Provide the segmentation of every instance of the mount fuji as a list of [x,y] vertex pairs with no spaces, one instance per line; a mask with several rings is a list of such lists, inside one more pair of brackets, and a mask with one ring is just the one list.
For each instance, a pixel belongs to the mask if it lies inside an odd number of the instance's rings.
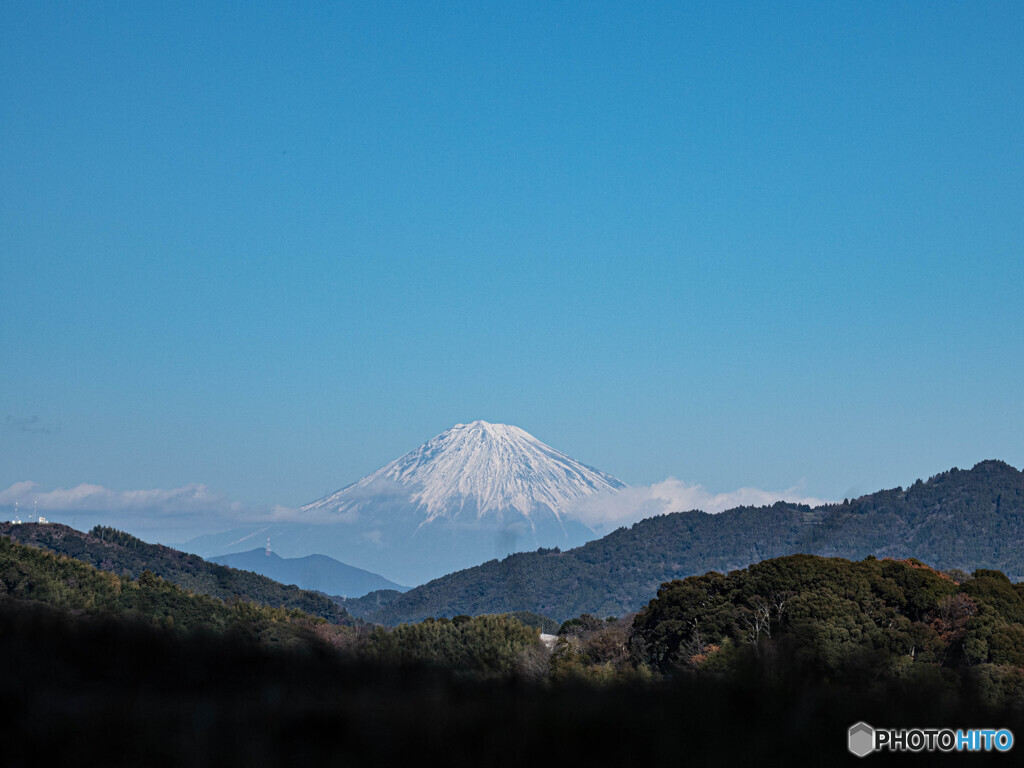
[[420,584],[444,574],[514,552],[546,547],[574,547],[596,537],[595,532],[570,515],[574,503],[596,493],[614,493],[627,487],[616,478],[580,463],[515,426],[476,421],[469,424],[458,424],[364,478],[301,508],[290,521],[241,529],[192,540],[186,547],[206,556],[249,550],[269,535],[277,553],[293,557],[322,553],[406,584]]

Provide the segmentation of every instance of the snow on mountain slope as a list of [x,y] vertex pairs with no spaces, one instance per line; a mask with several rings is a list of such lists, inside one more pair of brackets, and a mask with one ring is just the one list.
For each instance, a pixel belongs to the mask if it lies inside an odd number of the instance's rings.
[[597,537],[596,531],[579,518],[577,508],[582,500],[617,492],[626,486],[611,476],[581,464],[516,427],[477,421],[470,424],[459,424],[362,479],[275,522],[234,529],[190,542],[191,549],[201,555],[220,555],[251,550],[270,536],[276,552],[289,558],[321,553],[404,584],[419,585],[439,576],[495,558],[540,547],[569,549]]
[[385,489],[388,494],[405,495],[422,513],[424,522],[454,516],[469,507],[479,519],[498,512],[515,510],[532,523],[537,513],[552,514],[559,520],[567,504],[589,494],[618,491],[626,486],[614,477],[579,463],[563,453],[545,444],[516,426],[475,421],[469,424],[459,424],[371,474],[333,494],[303,507],[302,511],[323,511],[343,516],[349,511],[363,506],[376,489]]

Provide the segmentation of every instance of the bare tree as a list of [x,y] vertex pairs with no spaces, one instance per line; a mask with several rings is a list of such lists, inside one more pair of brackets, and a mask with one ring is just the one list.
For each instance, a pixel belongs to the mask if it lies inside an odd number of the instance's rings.
[[762,634],[771,642],[771,629],[772,603],[759,596],[755,596],[748,601],[752,607],[744,613],[743,622],[746,632],[747,642],[754,648],[755,652],[759,652]]

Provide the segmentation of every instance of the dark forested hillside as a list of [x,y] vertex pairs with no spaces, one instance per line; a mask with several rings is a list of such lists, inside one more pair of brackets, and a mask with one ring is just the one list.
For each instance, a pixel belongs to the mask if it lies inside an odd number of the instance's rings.
[[272,646],[339,646],[356,636],[354,627],[331,625],[324,618],[310,616],[297,609],[274,608],[236,599],[226,601],[188,591],[145,570],[135,580],[100,570],[78,560],[17,542],[8,537],[0,537],[0,602],[12,610],[25,610],[33,606],[59,610],[66,614],[157,627],[178,634],[224,636],[240,641]]
[[958,581],[914,559],[894,560],[869,557],[859,562],[806,555],[796,555],[765,561],[728,574],[710,573],[664,584],[646,608],[636,616],[634,646],[640,659],[666,675],[702,669],[723,670],[744,662],[775,663],[789,674],[862,686],[874,680],[889,681],[913,675],[931,675],[937,684],[944,670],[971,670],[974,680],[994,683],[989,697],[1006,688],[1009,700],[1020,701],[1024,691],[1024,584],[1012,584],[1002,572],[978,568],[971,576],[957,572]]
[[388,624],[428,617],[529,610],[561,620],[581,614],[618,615],[640,609],[663,582],[709,571],[727,572],[769,558],[798,553],[861,559],[869,555],[899,558],[916,557],[940,569],[996,568],[1017,581],[1024,577],[1024,474],[1001,461],[984,461],[968,471],[953,469],[907,487],[881,491],[851,501],[814,508],[783,503],[761,508],[739,508],[714,515],[694,511],[675,513],[647,519],[571,551],[544,550],[518,554],[443,577],[397,597],[368,617]]
[[[641,766],[714,765],[840,765],[855,760],[847,751],[847,728],[857,721],[900,727],[996,727],[1024,733],[1024,590],[995,570],[950,576],[913,561],[828,559],[802,555],[772,560],[728,575],[710,574],[666,584],[634,620],[604,620],[588,615],[566,623],[552,651],[543,651],[538,632],[510,616],[459,617],[366,632],[290,612],[189,594],[145,571],[133,581],[67,558],[0,537],[0,655],[10,663],[0,679],[0,714],[5,724],[4,765],[231,766],[316,764],[391,766],[426,760],[450,766],[568,764]],[[972,753],[971,765],[1005,765],[1012,756],[993,750]],[[882,752],[870,756],[872,765],[906,764],[910,755]],[[963,754],[927,754],[928,765],[963,763]]]
[[186,590],[226,600],[240,599],[269,606],[300,610],[338,624],[350,624],[353,620],[346,611],[321,594],[283,585],[261,575],[208,562],[199,557],[156,544],[149,544],[129,534],[110,528],[97,526],[87,534],[61,524],[22,524],[0,523],[0,537],[7,536],[24,543],[70,557],[122,577],[132,579],[147,571]]

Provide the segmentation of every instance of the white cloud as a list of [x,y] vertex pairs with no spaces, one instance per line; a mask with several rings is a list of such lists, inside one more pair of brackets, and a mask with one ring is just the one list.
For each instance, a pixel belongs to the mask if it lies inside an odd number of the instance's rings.
[[24,499],[31,493],[36,484],[30,481],[23,481],[12,484],[7,490],[0,492],[0,504],[5,506],[12,505],[17,501],[24,503]]
[[374,530],[368,531],[360,535],[360,539],[377,546],[381,546],[383,542],[382,539],[382,535],[381,530]]
[[83,484],[70,488],[59,488],[47,491],[30,481],[21,481],[0,492],[0,519],[12,519],[15,502],[19,504],[19,517],[26,522],[34,510],[52,522],[64,523],[80,530],[89,530],[95,525],[111,526],[134,534],[147,541],[168,543],[181,541],[205,533],[211,533],[235,526],[244,521],[267,516],[269,512],[250,509],[203,484],[190,484],[179,488],[169,489],[117,490],[94,484]]
[[60,488],[50,491],[39,490],[36,483],[23,480],[0,492],[0,506],[11,506],[17,500],[23,509],[30,509],[34,504],[40,512],[68,512],[91,511],[134,512],[162,515],[214,514],[236,516],[243,512],[243,505],[236,501],[231,501],[222,493],[209,489],[206,485],[193,483],[176,489],[114,490],[99,485],[81,484],[69,489]]
[[280,505],[275,505],[269,511],[254,518],[261,521],[272,522],[293,522],[299,519],[302,513],[301,509]]
[[597,494],[580,499],[566,514],[597,530],[605,530],[624,525],[628,525],[645,518],[672,512],[694,510],[715,513],[741,506],[760,506],[769,505],[781,500],[815,506],[829,502],[817,498],[805,496],[798,485],[783,491],[769,491],[753,488],[745,488],[723,493],[711,493],[699,484],[688,484],[672,477],[649,486],[629,487],[618,492]]
[[332,524],[339,523],[352,524],[358,522],[361,518],[358,508],[354,507],[343,510],[337,510],[331,507],[322,507],[310,509],[289,507],[282,505],[276,505],[268,511],[254,511],[247,516],[245,520],[256,522],[285,523],[299,522],[306,524]]
[[[42,490],[32,481],[21,481],[0,492],[0,510],[12,511],[15,501],[19,502],[21,519],[26,520],[33,508],[55,522],[64,522],[85,531],[96,524],[109,525],[134,533],[147,540],[180,541],[202,533],[211,533],[248,523],[282,523],[302,521],[306,523],[355,522],[360,519],[356,505],[341,515],[331,508],[308,510],[277,505],[265,508],[248,507],[205,485],[195,483],[172,489],[116,490],[93,484],[83,484],[67,489]],[[783,491],[766,491],[754,488],[743,488],[727,493],[711,493],[702,486],[669,479],[644,487],[630,487],[616,493],[598,494],[581,499],[565,513],[601,533],[659,514],[697,509],[713,514],[739,506],[762,506],[782,500],[816,506],[827,501],[804,496],[799,485]],[[381,532],[375,530],[361,535],[368,545],[381,545]]]

